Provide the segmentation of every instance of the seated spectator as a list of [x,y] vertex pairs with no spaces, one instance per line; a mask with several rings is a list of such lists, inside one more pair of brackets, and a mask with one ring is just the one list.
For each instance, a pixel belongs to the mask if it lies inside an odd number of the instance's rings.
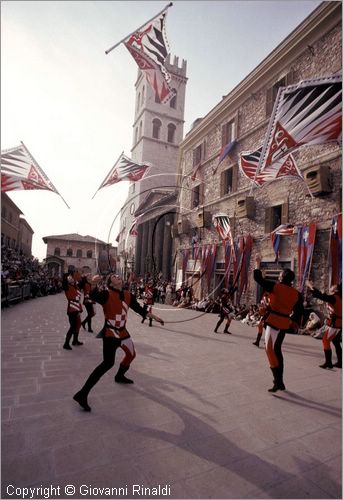
[[306,335],[311,335],[314,331],[319,329],[321,321],[319,317],[316,313],[312,311],[309,315],[308,319],[304,327],[304,329],[299,330],[299,334]]

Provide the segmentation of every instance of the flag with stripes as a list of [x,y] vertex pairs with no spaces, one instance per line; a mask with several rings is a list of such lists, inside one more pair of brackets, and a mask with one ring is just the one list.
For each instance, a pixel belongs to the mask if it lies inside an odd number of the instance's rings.
[[129,158],[122,153],[109,173],[98,189],[117,183],[123,180],[129,180],[133,182],[141,180],[146,173],[148,169],[151,165],[148,163],[138,163],[134,162]]
[[163,12],[127,38],[124,43],[139,67],[144,72],[149,83],[161,103],[166,103],[175,93],[169,84],[171,78],[166,68],[165,62],[169,52],[169,46],[166,33],[166,23],[167,7]]
[[257,186],[261,186],[269,182],[282,178],[298,178],[304,181],[302,174],[299,169],[292,154],[288,154],[284,157],[276,161],[271,165],[270,165],[262,171],[257,169],[261,158],[262,146],[255,151],[241,153],[239,161],[239,166],[241,173]]
[[49,190],[59,194],[57,190],[33,157],[22,141],[19,146],[8,149],[1,152],[1,191],[3,192],[15,190],[35,190],[39,189],[44,190]]
[[341,140],[342,122],[342,78],[340,74],[326,77],[303,81],[298,84],[280,88],[274,105],[260,159],[259,166],[259,171],[263,171],[276,161],[284,157],[294,150],[303,145],[321,144]]
[[233,239],[231,229],[230,220],[228,216],[226,214],[222,213],[217,213],[219,214],[214,214],[212,218],[213,224],[216,230],[220,237],[224,240],[229,240],[231,246],[233,247]]

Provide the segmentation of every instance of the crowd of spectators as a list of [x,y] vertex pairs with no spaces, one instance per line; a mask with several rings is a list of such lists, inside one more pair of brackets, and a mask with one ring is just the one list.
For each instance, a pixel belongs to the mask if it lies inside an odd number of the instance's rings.
[[21,252],[3,245],[1,248],[1,301],[2,305],[8,305],[9,302],[23,299],[39,297],[62,292],[61,281],[58,277],[53,277],[49,276],[47,267],[39,263],[38,259],[25,255]]

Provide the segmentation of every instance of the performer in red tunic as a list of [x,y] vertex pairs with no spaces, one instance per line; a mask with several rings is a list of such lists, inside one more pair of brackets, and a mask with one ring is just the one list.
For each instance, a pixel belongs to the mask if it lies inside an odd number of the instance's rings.
[[[335,285],[330,288],[330,294],[323,293],[314,287],[311,281],[307,281],[307,285],[314,297],[326,302],[327,308],[327,316],[326,323],[327,327],[322,340],[324,349],[325,359],[325,363],[319,366],[324,369],[332,369],[333,367],[342,368],[342,349],[340,344],[342,331],[342,284]],[[335,347],[337,358],[337,362],[332,365],[332,357],[331,342]]]
[[91,284],[89,280],[90,278],[90,274],[86,274],[88,275],[83,276],[80,283],[80,289],[83,291],[84,297],[83,303],[87,311],[87,315],[85,319],[80,323],[85,330],[85,325],[88,324],[88,332],[93,333],[91,322],[92,318],[95,316],[94,301],[90,299],[89,294],[91,290]]
[[[154,283],[153,279],[150,279],[146,285],[145,287],[143,304],[144,302],[144,308],[147,312],[148,313],[152,313],[152,305],[154,305],[155,290]],[[152,324],[152,319],[150,316],[149,321],[149,325],[151,328]],[[144,323],[145,317],[142,319],[142,323]]]
[[132,380],[124,377],[136,355],[134,345],[131,337],[126,327],[127,316],[129,307],[139,314],[144,318],[147,316],[164,325],[163,319],[145,311],[137,301],[134,295],[127,290],[123,290],[123,281],[121,277],[115,274],[111,274],[108,279],[106,287],[101,288],[96,285],[101,281],[101,276],[94,276],[92,280],[93,287],[96,286],[90,293],[91,299],[102,305],[105,319],[103,330],[103,361],[94,370],[88,378],[81,390],[74,395],[73,399],[78,402],[85,411],[91,411],[91,407],[88,404],[87,397],[90,391],[102,376],[110,369],[114,366],[116,352],[119,347],[125,352],[125,357],[121,362],[117,373],[115,377],[115,382],[123,384],[133,384]]
[[81,324],[81,314],[82,310],[81,299],[81,293],[78,284],[79,273],[75,270],[70,270],[69,273],[65,273],[62,280],[62,287],[68,301],[67,311],[70,327],[66,335],[65,341],[63,348],[67,350],[72,350],[70,343],[71,338],[73,335],[73,340],[72,345],[77,346],[83,345],[83,343],[78,340],[79,332]]
[[262,286],[265,291],[269,293],[269,307],[265,319],[266,328],[265,339],[265,347],[271,370],[274,377],[274,385],[268,392],[275,392],[279,390],[285,390],[285,386],[283,380],[283,357],[281,348],[286,332],[297,330],[300,323],[303,312],[303,297],[292,285],[295,278],[294,272],[290,269],[286,269],[280,272],[278,283],[263,278],[260,268],[260,257],[256,256],[256,268],[254,271],[254,278],[256,282]]

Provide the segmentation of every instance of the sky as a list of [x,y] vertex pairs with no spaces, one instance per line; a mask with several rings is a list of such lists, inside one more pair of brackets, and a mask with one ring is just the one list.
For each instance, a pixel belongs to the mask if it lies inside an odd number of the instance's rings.
[[[126,201],[129,183],[124,181],[102,189],[91,199],[122,151],[131,156],[137,69],[135,62],[122,43],[106,56],[105,51],[134,31],[162,10],[168,1],[1,1],[1,150],[16,146],[23,142],[70,207],[55,193],[48,191],[15,191],[8,194],[21,210],[34,231],[32,253],[41,260],[46,257],[46,246],[42,240],[44,236],[73,233],[92,236],[113,244],[119,231],[120,209]],[[176,0],[168,11],[166,25],[171,55],[187,60],[187,78],[184,135],[188,132],[194,120],[205,115],[240,82],[322,2],[309,0],[229,1],[190,1]]]

